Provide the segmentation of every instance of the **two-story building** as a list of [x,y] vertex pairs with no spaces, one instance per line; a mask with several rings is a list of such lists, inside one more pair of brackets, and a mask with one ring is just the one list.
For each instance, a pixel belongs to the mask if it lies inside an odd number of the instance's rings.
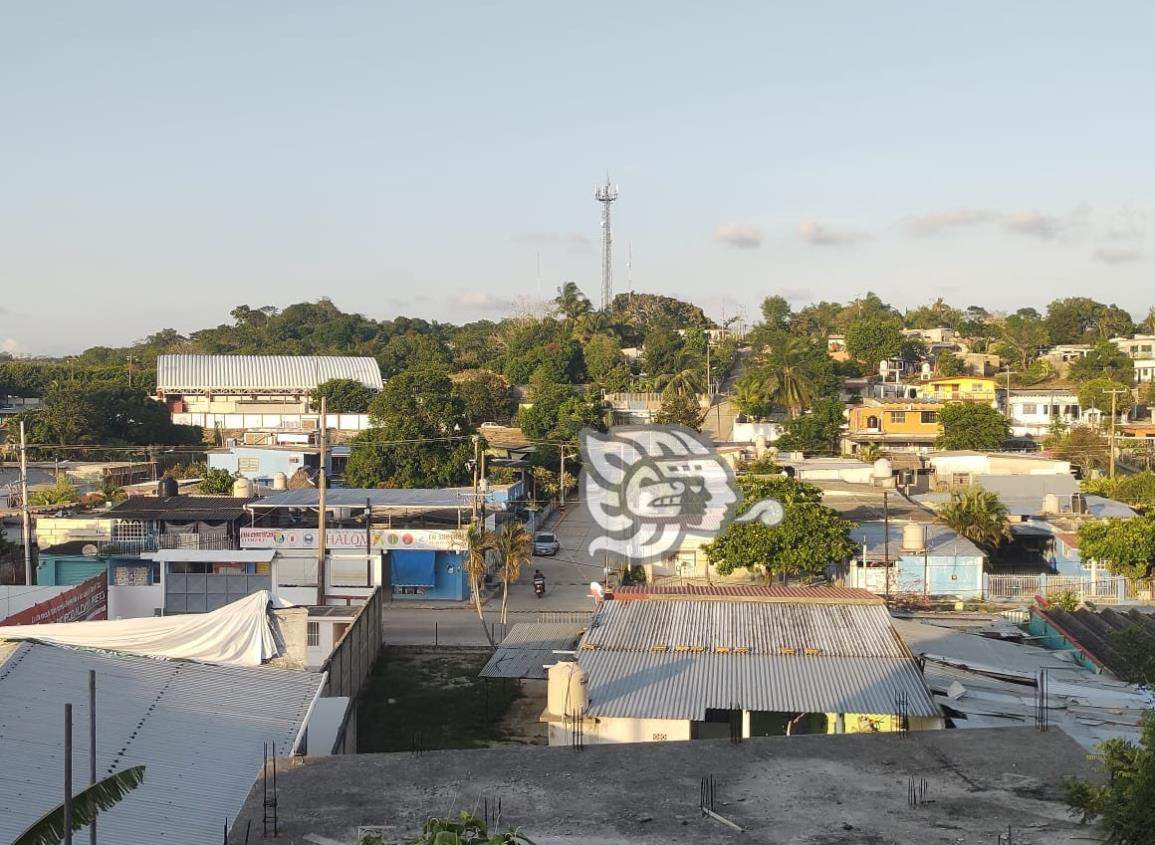
[[1008,417],[1013,437],[1042,438],[1057,424],[1068,426],[1098,421],[1099,411],[1081,409],[1076,391],[1068,388],[1013,388],[1000,390],[1003,413]]
[[848,455],[857,454],[862,447],[872,444],[886,451],[925,454],[931,450],[942,430],[939,415],[944,403],[908,401],[871,404],[849,408],[847,431],[842,440],[843,453]]
[[920,398],[941,401],[959,401],[979,403],[997,407],[996,394],[996,383],[994,379],[976,376],[936,377],[928,380],[920,387]]
[[[157,360],[157,400],[164,402],[176,424],[198,425],[208,429],[240,430],[247,429],[297,429],[318,427],[318,415],[313,405],[313,392],[320,384],[333,379],[355,380],[374,392],[382,389],[381,372],[376,360],[370,357],[314,356],[200,355],[160,355]],[[366,414],[330,414],[327,423],[330,428],[356,430],[369,427]]]
[[1155,335],[1147,334],[1138,334],[1128,338],[1113,338],[1111,342],[1132,359],[1134,367],[1134,379],[1136,383],[1146,383],[1155,381]]

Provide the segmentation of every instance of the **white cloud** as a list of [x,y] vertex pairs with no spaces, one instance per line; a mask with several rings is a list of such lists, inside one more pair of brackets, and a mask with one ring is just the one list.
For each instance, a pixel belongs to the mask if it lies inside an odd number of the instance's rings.
[[1035,211],[1009,213],[1003,220],[1004,229],[1014,234],[1035,237],[1046,240],[1053,240],[1060,236],[1067,227],[1067,223],[1060,217]]
[[1094,251],[1094,258],[1104,263],[1113,264],[1127,263],[1141,260],[1144,256],[1137,250],[1128,248],[1114,247],[1102,247]]
[[756,228],[750,225],[730,222],[719,225],[716,234],[717,239],[734,247],[745,249],[756,248],[762,244],[762,233]]
[[930,236],[940,234],[947,230],[972,226],[995,221],[1002,216],[997,212],[987,210],[962,208],[928,213],[912,218],[909,223],[910,231],[917,236]]
[[455,306],[468,310],[484,312],[507,312],[513,309],[514,300],[495,296],[487,291],[467,291],[458,294],[452,298],[452,302]]
[[857,230],[821,224],[813,221],[802,223],[800,230],[801,237],[812,245],[819,246],[833,246],[849,244],[860,241],[868,237],[865,233]]

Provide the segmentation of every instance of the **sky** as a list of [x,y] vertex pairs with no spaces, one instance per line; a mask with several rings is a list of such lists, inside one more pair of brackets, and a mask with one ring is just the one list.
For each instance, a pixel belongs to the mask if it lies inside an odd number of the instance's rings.
[[1140,319],[1155,301],[1155,113],[1153,109],[1155,3],[1015,2],[628,2],[199,0],[195,2],[0,0],[0,349],[19,354],[71,354],[93,345],[121,346],[168,326],[185,332],[226,322],[236,304],[281,306],[322,297],[370,317],[420,316],[456,323],[499,316],[549,298],[563,281],[575,281],[597,302],[600,288],[600,211],[592,190],[608,174],[621,190],[613,211],[615,289],[662,293],[695,301],[715,319],[740,313],[752,322],[765,295],[782,294],[797,306],[820,299],[845,301],[872,290],[902,308],[934,300],[1008,310],[1078,294],[1120,304]]

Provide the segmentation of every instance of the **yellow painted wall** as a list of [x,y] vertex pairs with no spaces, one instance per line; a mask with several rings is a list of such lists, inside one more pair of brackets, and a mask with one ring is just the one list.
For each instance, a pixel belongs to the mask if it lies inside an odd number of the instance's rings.
[[35,532],[38,546],[43,549],[71,541],[84,541],[96,543],[110,541],[112,520],[107,519],[61,517],[36,517]]
[[[892,714],[862,714],[846,713],[845,718],[845,733],[865,733],[878,732],[883,733],[896,732],[896,717]],[[910,731],[936,730],[945,728],[943,720],[939,718],[919,717],[908,717]],[[836,732],[836,722],[837,714],[827,713],[827,733],[832,734]]]
[[[848,421],[850,434],[869,433],[918,435],[936,435],[941,433],[941,426],[936,419],[942,405],[923,403],[893,403],[879,406],[862,406],[851,409]],[[934,415],[934,422],[923,422],[923,412]],[[874,427],[869,424],[872,418],[879,420],[879,427]]]
[[[686,741],[690,739],[690,721],[686,720],[598,718],[586,720],[584,727],[584,736],[586,744],[629,743],[663,741]],[[568,745],[572,742],[570,726],[562,722],[550,721],[548,733],[550,745]]]
[[924,397],[946,400],[979,401],[986,402],[994,400],[996,395],[996,383],[994,379],[982,377],[961,376],[951,378],[935,379],[923,384],[919,394]]

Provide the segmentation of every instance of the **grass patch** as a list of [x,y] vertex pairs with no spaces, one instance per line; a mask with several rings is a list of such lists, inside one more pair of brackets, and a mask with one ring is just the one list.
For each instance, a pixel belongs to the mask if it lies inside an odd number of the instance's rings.
[[410,751],[418,734],[425,750],[486,747],[505,738],[500,722],[510,704],[519,695],[517,682],[493,679],[488,682],[488,702],[485,680],[477,676],[487,661],[488,654],[475,652],[414,653],[386,647],[375,665],[365,692],[359,703],[357,729],[359,753]]

